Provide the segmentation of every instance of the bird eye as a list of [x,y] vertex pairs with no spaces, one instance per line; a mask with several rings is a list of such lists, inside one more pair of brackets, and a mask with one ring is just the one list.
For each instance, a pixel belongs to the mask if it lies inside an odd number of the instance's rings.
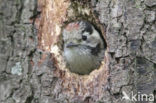
[[85,40],[87,40],[87,36],[82,35],[82,39]]

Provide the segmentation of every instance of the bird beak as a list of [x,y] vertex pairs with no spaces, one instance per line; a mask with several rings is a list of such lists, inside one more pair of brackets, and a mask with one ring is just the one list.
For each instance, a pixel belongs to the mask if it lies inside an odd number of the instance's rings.
[[66,47],[69,48],[78,46],[78,45],[71,42],[67,44]]

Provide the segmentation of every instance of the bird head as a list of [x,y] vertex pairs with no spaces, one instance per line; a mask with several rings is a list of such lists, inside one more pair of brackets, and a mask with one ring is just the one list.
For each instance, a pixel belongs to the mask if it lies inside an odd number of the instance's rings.
[[93,48],[97,46],[98,45],[102,46],[103,44],[103,42],[98,31],[96,30],[92,24],[86,21],[81,21],[83,20],[74,22],[68,24],[63,31],[63,36],[64,44],[65,48],[72,48],[80,46],[84,46]]

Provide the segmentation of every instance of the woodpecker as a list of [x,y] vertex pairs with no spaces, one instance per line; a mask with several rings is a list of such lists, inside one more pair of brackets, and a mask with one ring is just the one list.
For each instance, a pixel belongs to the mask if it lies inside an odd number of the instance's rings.
[[87,22],[89,21],[79,20],[81,21],[75,21],[70,23],[66,25],[62,32],[63,38],[63,43],[64,41],[63,48],[63,56],[69,70],[74,73],[81,75],[86,75],[90,74],[90,72],[99,67],[104,57],[104,50],[105,52],[104,42],[100,34],[91,23]]

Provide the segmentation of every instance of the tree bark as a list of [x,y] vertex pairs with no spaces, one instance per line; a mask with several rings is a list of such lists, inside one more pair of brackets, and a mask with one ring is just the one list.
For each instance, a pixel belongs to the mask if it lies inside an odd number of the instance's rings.
[[[78,0],[13,0],[0,0],[0,103],[136,103],[148,103],[151,95],[156,95],[156,0]],[[94,71],[89,76],[80,76],[72,73],[64,68],[64,63],[61,56],[62,49],[61,30],[67,22],[78,19],[85,19],[97,26],[105,39],[107,46],[105,58],[102,65],[99,69]],[[149,96],[148,100],[138,100],[139,98],[128,100],[122,99],[125,93],[131,96],[132,91],[136,95],[146,94]],[[152,101],[149,103],[153,103],[156,101]]]

